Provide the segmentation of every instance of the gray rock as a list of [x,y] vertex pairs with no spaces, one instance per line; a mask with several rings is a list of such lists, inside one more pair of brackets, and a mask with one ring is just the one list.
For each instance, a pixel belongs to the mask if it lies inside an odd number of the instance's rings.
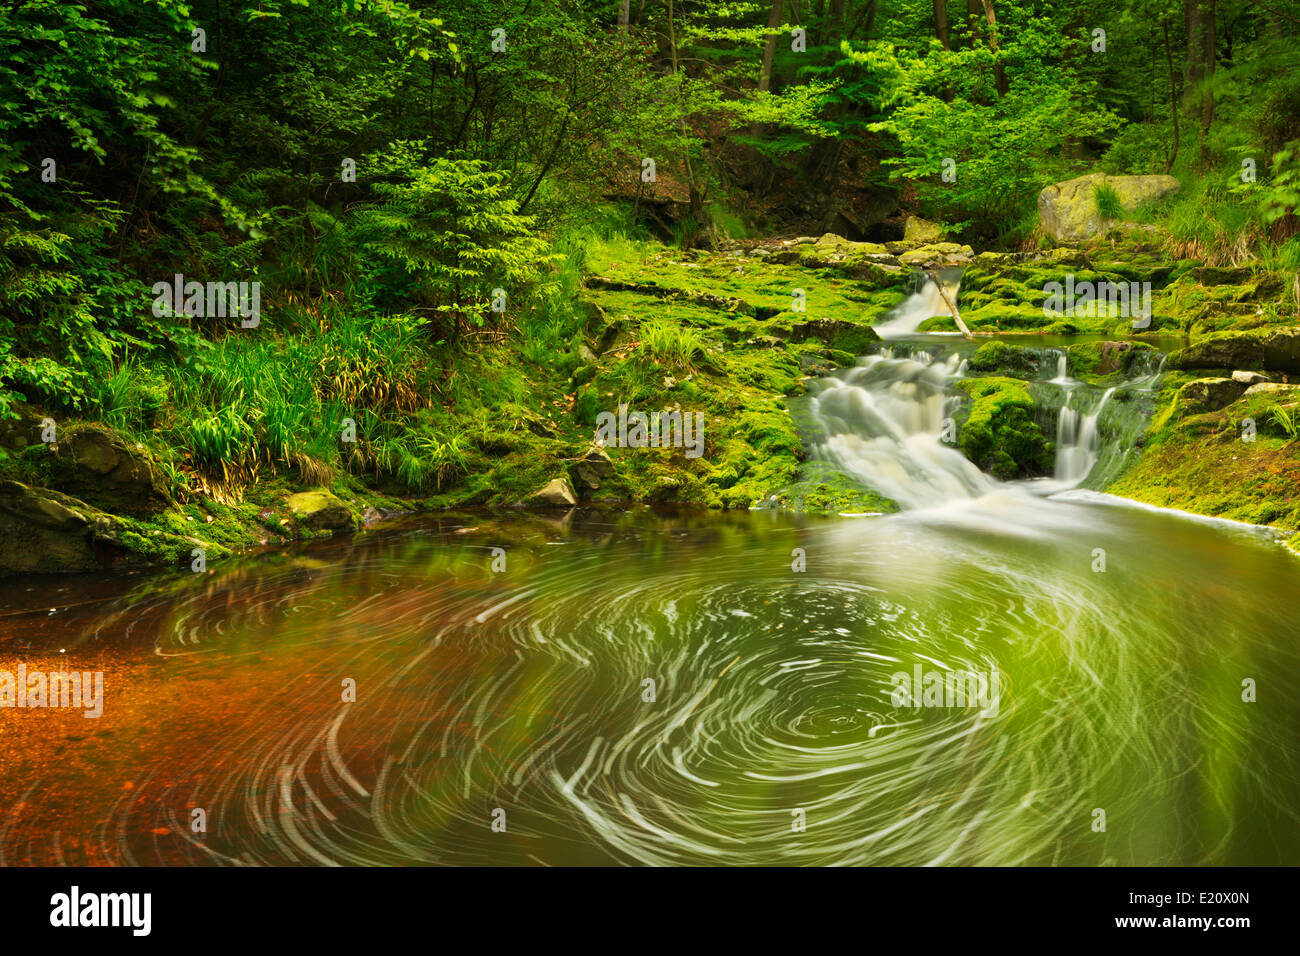
[[1259,369],[1295,373],[1300,371],[1300,328],[1279,328],[1279,329],[1216,333],[1188,347],[1171,353],[1168,363],[1171,368],[1182,369],[1215,368],[1232,369]]
[[1234,370],[1230,378],[1235,382],[1241,383],[1250,386],[1271,381],[1268,377],[1257,372],[1242,370]]
[[574,472],[578,480],[589,489],[598,490],[602,481],[613,477],[615,471],[613,462],[606,450],[596,446],[591,446],[584,457],[575,465]]
[[57,442],[57,463],[49,482],[59,489],[114,512],[138,515],[164,507],[170,503],[170,497],[160,477],[160,470],[150,454],[143,449],[129,444],[106,426],[92,425],[71,430]]
[[1245,391],[1245,385],[1226,378],[1202,378],[1188,383],[1181,388],[1179,394],[1179,403],[1193,410],[1215,411],[1234,403]]
[[525,504],[553,507],[570,507],[576,505],[577,497],[567,478],[561,477],[552,480],[525,500]]

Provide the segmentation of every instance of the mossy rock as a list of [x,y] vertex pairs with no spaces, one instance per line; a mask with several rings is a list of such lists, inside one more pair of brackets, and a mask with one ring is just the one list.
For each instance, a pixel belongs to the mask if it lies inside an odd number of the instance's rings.
[[113,513],[142,516],[162,510],[171,504],[171,497],[161,475],[161,469],[153,455],[141,446],[128,443],[107,426],[91,424],[71,426],[59,435],[50,469],[49,485]]
[[971,396],[972,404],[968,417],[959,430],[959,447],[970,460],[983,470],[1002,480],[1040,476],[1051,471],[1054,449],[1035,420],[1033,400],[1024,381],[1007,377],[989,377],[959,381],[956,387]]
[[1109,176],[1102,173],[1095,173],[1044,187],[1038,196],[1038,207],[1043,231],[1056,242],[1082,241],[1110,227],[1111,221],[1101,215],[1096,200],[1097,189],[1104,185],[1115,192],[1124,211],[1132,212],[1145,203],[1160,199],[1178,191],[1181,185],[1175,177],[1164,175]]
[[1033,355],[1023,347],[996,341],[982,344],[969,359],[968,366],[970,370],[982,372],[996,372],[1000,374],[1021,377],[1034,375],[1037,370],[1037,363]]
[[1080,343],[1066,347],[1067,367],[1072,375],[1082,379],[1107,376],[1118,372],[1128,375],[1143,356],[1154,356],[1158,351],[1147,343],[1124,341],[1100,342]]
[[350,531],[355,529],[357,521],[348,505],[329,490],[319,489],[293,494],[286,500],[286,507],[303,526],[313,531]]
[[1277,328],[1248,331],[1229,331],[1213,333],[1206,338],[1171,354],[1169,358],[1170,367],[1180,369],[1208,369],[1212,368],[1270,370],[1292,373],[1300,372],[1300,328]]

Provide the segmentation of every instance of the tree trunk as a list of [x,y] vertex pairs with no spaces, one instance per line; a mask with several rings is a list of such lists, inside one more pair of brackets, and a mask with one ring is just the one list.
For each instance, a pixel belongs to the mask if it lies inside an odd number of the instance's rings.
[[1170,89],[1170,103],[1173,132],[1173,142],[1166,166],[1166,174],[1170,171],[1175,163],[1179,147],[1179,98],[1171,48],[1169,23],[1162,23]]
[[946,0],[933,0],[933,8],[936,36],[946,50],[951,49],[950,31],[946,5]]
[[[774,32],[768,32],[763,54],[761,73],[758,88],[760,92],[767,92],[770,88],[772,68],[778,35]],[[782,23],[783,5],[783,0],[772,0],[767,25],[770,31],[774,31]]]
[[1008,94],[1009,88],[1004,65],[1000,58],[995,15],[991,0],[982,0],[983,7],[989,30],[989,46],[995,57],[994,71],[996,87],[999,97],[1004,97]]

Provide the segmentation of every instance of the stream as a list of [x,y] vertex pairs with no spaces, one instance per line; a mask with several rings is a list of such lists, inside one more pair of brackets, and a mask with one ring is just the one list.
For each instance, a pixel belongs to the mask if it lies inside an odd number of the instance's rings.
[[[704,864],[1265,865],[1300,862],[1300,565],[1262,529],[1137,506],[1091,490],[1132,452],[1158,366],[1106,392],[1069,380],[1048,348],[1036,394],[1059,446],[1054,476],[1005,484],[983,474],[942,438],[965,358],[951,338],[899,335],[897,342],[815,384],[810,400],[812,454],[892,497],[904,507],[898,515],[817,517],[773,511],[694,513],[639,508],[453,515],[389,521],[372,534],[279,549],[214,564],[208,571],[10,579],[0,583],[0,670],[103,672],[103,716],[56,708],[0,709],[0,865]],[[987,675],[987,699],[898,700],[899,675]]]

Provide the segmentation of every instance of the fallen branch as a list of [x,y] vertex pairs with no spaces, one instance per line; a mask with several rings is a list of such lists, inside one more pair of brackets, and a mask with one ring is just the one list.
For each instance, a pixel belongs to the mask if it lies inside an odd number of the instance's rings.
[[973,340],[973,335],[965,324],[959,314],[954,302],[950,298],[938,276],[936,270],[927,268],[926,273],[936,285],[942,298],[950,310],[955,321],[963,335],[968,339]]

